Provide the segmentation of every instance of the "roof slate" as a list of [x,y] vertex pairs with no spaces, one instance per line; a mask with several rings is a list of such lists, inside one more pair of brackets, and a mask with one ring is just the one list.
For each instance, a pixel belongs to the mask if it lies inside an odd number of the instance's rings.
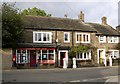
[[97,34],[112,35],[119,35],[117,30],[116,30],[109,25],[104,25],[96,23],[86,23],[92,26],[97,32]]
[[80,20],[76,19],[65,18],[49,17],[33,16],[26,16],[25,19],[25,25],[26,27],[24,28],[29,29],[38,29],[42,30],[42,29],[57,30],[72,30],[88,32],[96,32],[97,34],[112,35],[119,35],[117,30],[116,30],[110,26],[109,25],[105,25],[94,23],[89,23],[81,22]]
[[67,18],[61,18],[51,17],[47,17],[33,16],[26,16],[26,22],[25,20],[26,24],[26,28],[31,28],[46,29],[54,29],[58,30],[56,29],[61,30],[75,30],[86,31],[90,31],[88,32],[93,31],[91,32],[95,31],[94,28],[92,28],[88,25],[81,22],[80,21],[80,20],[73,19]]

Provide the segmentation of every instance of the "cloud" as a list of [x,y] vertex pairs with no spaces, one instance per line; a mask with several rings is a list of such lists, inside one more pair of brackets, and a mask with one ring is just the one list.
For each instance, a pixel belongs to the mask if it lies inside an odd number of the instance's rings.
[[101,18],[102,16],[106,16],[108,19],[108,24],[112,25],[114,27],[118,25],[118,5],[117,7],[118,3],[117,4],[118,0],[115,0],[114,2],[110,0],[108,3],[108,0],[100,1],[102,0],[93,0],[92,2],[88,2],[88,0],[85,0],[84,2],[81,0],[79,1],[81,2],[72,2],[72,0],[69,0],[69,2],[18,2],[16,3],[16,7],[20,8],[21,9],[25,9],[35,7],[45,10],[46,12],[52,14],[52,16],[57,17],[64,17],[64,14],[68,14],[68,17],[71,18],[76,18],[77,20],[78,14],[79,14],[81,10],[85,13],[85,21],[88,22],[96,22],[101,23]]

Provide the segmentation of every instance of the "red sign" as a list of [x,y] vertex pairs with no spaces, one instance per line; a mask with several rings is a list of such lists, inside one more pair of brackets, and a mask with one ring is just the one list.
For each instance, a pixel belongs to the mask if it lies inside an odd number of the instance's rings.
[[39,63],[46,64],[54,64],[55,63],[54,60],[40,60]]
[[48,64],[54,64],[54,60],[48,60]]

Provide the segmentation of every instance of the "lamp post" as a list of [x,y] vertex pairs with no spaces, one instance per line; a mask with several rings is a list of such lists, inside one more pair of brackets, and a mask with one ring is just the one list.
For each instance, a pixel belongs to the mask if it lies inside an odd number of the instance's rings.
[[55,44],[56,49],[55,47],[56,55],[56,59],[57,57],[56,63],[56,67],[58,67],[58,47],[57,42],[58,44],[58,39],[56,39]]

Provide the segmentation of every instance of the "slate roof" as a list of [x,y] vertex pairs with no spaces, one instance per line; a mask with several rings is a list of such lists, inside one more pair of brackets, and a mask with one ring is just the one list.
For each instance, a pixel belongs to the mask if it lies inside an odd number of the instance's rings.
[[96,23],[86,23],[92,26],[96,31],[97,33],[95,34],[101,35],[99,34],[106,35],[119,35],[118,31],[109,25],[104,25]]
[[94,28],[92,28],[88,25],[81,22],[79,21],[81,20],[66,18],[61,18],[51,17],[47,17],[33,16],[26,16],[26,22],[25,20],[26,24],[26,28],[30,28],[31,30],[31,28],[38,29],[48,29],[63,30],[76,30],[83,31],[94,32],[95,31]]
[[119,24],[116,28],[120,35],[120,26]]
[[43,30],[41,29],[50,30],[70,30],[70,31],[72,30],[77,31],[92,32],[96,32],[96,34],[112,35],[119,35],[117,30],[116,30],[110,26],[108,25],[104,25],[96,23],[89,23],[81,22],[80,20],[76,19],[65,18],[49,17],[33,16],[26,16],[25,19],[25,27],[26,25],[25,29],[36,29]]

